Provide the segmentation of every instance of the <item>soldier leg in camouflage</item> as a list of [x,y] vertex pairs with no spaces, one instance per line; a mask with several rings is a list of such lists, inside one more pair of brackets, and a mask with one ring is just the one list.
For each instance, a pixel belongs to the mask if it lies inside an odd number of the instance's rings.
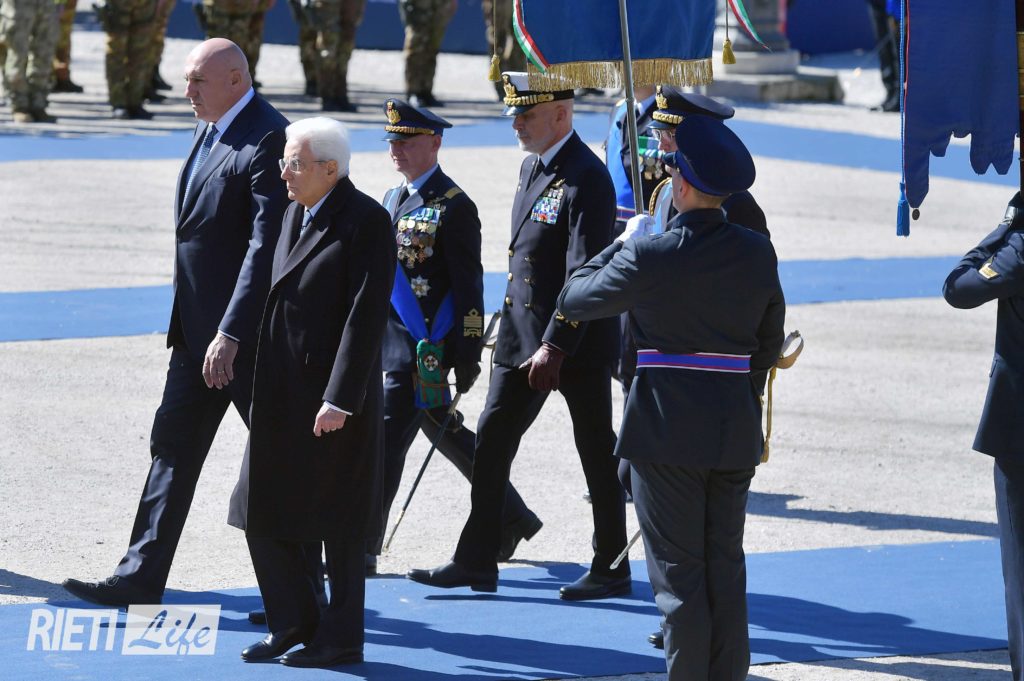
[[317,84],[324,111],[354,111],[355,107],[350,102],[348,97],[347,78],[348,63],[354,46],[356,30],[362,17],[365,0],[314,0],[313,5],[317,28],[317,45],[318,55]]
[[175,5],[175,0],[161,0],[157,5],[154,19],[151,26],[151,35],[148,42],[146,58],[149,70],[149,79],[145,85],[145,97],[153,101],[161,101],[166,98],[158,93],[158,89],[170,89],[169,85],[162,79],[159,73],[159,68],[162,58],[169,19]]
[[229,39],[241,48],[245,52],[249,42],[250,24],[253,4],[251,0],[202,0],[206,19],[206,39],[217,37]]
[[26,73],[28,59],[30,35],[25,17],[29,10],[28,3],[23,0],[3,0],[0,4],[0,41],[6,45],[6,56],[2,70],[2,78],[5,93],[10,102],[16,122],[33,122],[29,111],[29,99]]
[[272,0],[260,0],[257,4],[256,9],[250,17],[248,41],[244,51],[248,60],[250,73],[254,82],[256,82],[256,68],[260,53],[263,38],[266,14],[272,4]]
[[433,97],[433,84],[436,68],[436,60],[446,28],[454,9],[454,0],[400,0],[399,5],[400,16],[405,26],[405,41],[404,45],[406,92],[414,106],[438,106],[442,104]]
[[298,43],[300,60],[306,83],[305,92],[307,96],[317,96],[316,79],[317,58],[316,53],[316,31],[309,14],[303,7],[300,0],[289,0],[288,4],[298,29]]
[[29,59],[26,73],[28,89],[30,111],[36,122],[53,122],[57,120],[46,113],[47,99],[52,86],[52,67],[59,31],[59,5],[55,5],[51,0],[36,0],[34,13],[31,21]]
[[106,69],[110,102],[115,118],[128,119],[147,119],[153,116],[142,107],[145,88],[151,78],[151,65],[147,58],[147,51],[151,37],[156,8],[156,0],[108,0],[105,24],[107,35]]
[[54,81],[53,92],[78,93],[84,91],[81,86],[71,81],[70,74],[70,52],[72,28],[78,0],[66,0],[61,11],[59,21],[60,26],[53,63],[53,71]]

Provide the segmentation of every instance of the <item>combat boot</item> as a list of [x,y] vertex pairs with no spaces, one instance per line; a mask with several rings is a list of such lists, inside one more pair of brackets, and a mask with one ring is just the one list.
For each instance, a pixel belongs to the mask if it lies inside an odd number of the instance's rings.
[[36,123],[56,123],[57,118],[48,114],[44,108],[35,108],[30,111],[30,113]]

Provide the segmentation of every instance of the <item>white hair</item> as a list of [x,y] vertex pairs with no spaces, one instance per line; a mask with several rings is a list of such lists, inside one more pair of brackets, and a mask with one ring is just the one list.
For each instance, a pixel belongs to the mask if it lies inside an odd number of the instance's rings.
[[287,126],[285,132],[287,141],[308,142],[310,149],[318,160],[333,160],[337,162],[339,170],[339,176],[343,177],[348,176],[351,154],[348,128],[338,120],[326,117],[313,117],[300,120]]

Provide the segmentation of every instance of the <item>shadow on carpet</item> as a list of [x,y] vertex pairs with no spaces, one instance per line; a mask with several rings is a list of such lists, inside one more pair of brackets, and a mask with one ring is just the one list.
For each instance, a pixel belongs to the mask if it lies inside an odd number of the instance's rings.
[[[244,664],[238,657],[240,649],[262,637],[264,629],[248,624],[246,613],[260,604],[257,589],[216,592],[168,592],[165,605],[218,605],[220,609],[214,655],[137,656],[121,652],[130,637],[123,612],[104,620],[105,610],[70,601],[0,607],[0,648],[6,661],[0,679],[108,679],[199,680],[304,678],[415,681],[573,678],[663,671],[663,657],[645,641],[659,623],[643,562],[633,562],[633,596],[602,601],[569,603],[558,600],[558,587],[578,577],[585,568],[563,563],[502,569],[498,594],[480,596],[466,589],[436,590],[394,576],[370,580],[367,586],[365,663],[331,670],[293,670],[277,664]],[[1007,647],[997,541],[983,541],[821,550],[748,555],[748,580],[752,662],[757,663],[960,652]]]

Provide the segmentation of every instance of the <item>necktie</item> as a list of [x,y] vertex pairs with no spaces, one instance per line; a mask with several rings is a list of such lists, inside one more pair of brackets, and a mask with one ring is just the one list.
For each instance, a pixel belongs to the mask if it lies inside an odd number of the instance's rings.
[[544,165],[539,156],[533,168],[528,182],[528,186],[533,184],[534,181],[542,174],[544,169]]
[[303,221],[300,227],[299,234],[300,239],[305,232],[311,223],[313,219],[313,214],[306,208],[304,215]]
[[215,126],[211,122],[207,129],[200,147],[193,162],[187,182],[185,190],[184,197],[187,198],[194,179],[199,170],[206,160],[211,149],[218,131]]
[[398,201],[396,207],[401,205],[409,198],[410,194],[408,189],[408,185],[403,185],[402,189],[399,195]]

